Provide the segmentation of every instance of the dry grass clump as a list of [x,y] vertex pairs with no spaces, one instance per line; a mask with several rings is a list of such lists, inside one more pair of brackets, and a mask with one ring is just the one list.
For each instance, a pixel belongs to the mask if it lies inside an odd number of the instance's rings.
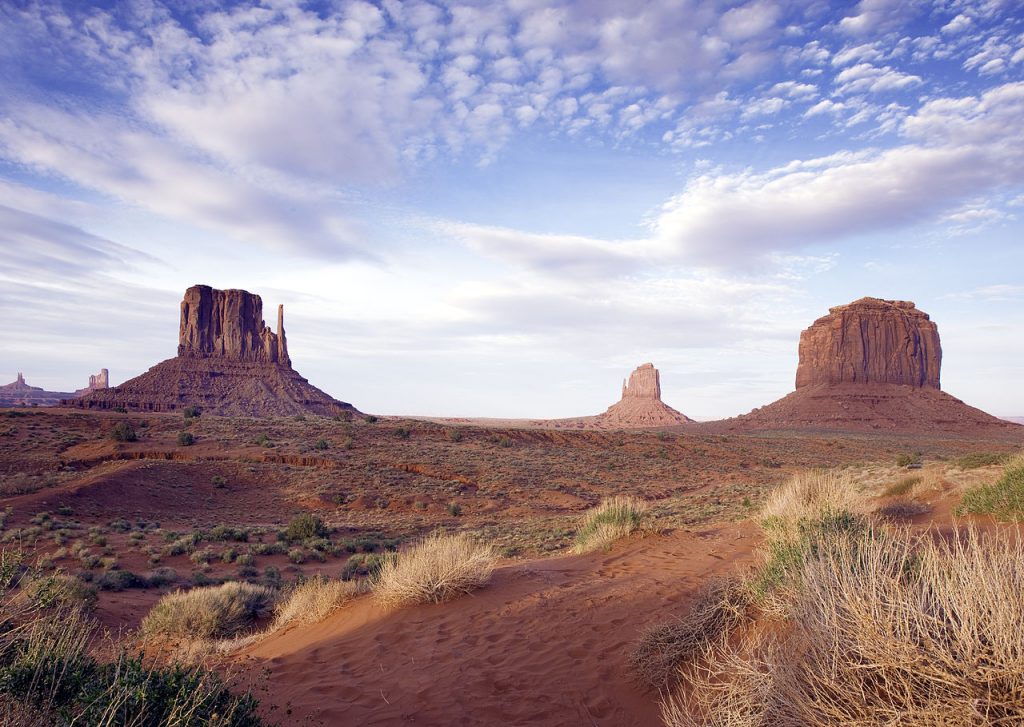
[[386,606],[393,607],[425,603],[440,603],[482,587],[489,581],[498,557],[492,546],[480,543],[465,534],[449,535],[434,533],[406,551],[388,556],[373,580],[372,587],[377,598]]
[[743,620],[751,600],[750,591],[739,576],[711,578],[696,595],[691,609],[685,617],[672,622],[657,625],[645,631],[630,658],[631,666],[643,682],[659,689],[674,684],[679,677],[680,667],[702,654],[707,645],[718,640],[721,635],[729,633]]
[[316,623],[324,619],[333,612],[363,592],[364,588],[360,582],[352,581],[332,580],[319,576],[307,580],[296,586],[278,605],[274,622],[269,631],[276,631],[291,623]]
[[604,499],[599,505],[586,512],[577,531],[574,551],[580,553],[609,548],[614,541],[629,535],[638,529],[648,508],[647,503],[640,498],[629,496],[618,496]]
[[1018,454],[1007,460],[1002,475],[995,483],[975,487],[966,491],[956,514],[989,514],[1000,520],[1009,521],[1024,521],[1024,454]]
[[762,509],[763,523],[768,531],[796,538],[800,523],[819,519],[825,514],[844,512],[857,512],[862,508],[863,498],[854,488],[848,474],[829,470],[814,470],[796,474],[783,486],[769,495]]
[[984,536],[972,529],[957,531],[948,540],[899,529],[875,532],[871,538],[850,534],[842,547],[829,548],[804,561],[798,586],[784,590],[794,615],[782,636],[709,647],[703,661],[690,665],[685,674],[687,689],[666,700],[663,707],[667,725],[863,725],[896,724],[910,726],[1024,724],[1024,633],[1019,626],[1024,607],[1024,545],[1004,533]]
[[144,634],[203,639],[226,638],[234,636],[254,624],[257,619],[267,613],[273,604],[275,593],[271,588],[242,582],[228,582],[221,585],[174,592],[166,595],[156,604],[142,621],[142,630]]

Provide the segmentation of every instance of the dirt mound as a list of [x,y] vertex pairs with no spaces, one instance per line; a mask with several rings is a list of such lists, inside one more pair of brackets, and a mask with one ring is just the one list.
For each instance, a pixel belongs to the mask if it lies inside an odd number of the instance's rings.
[[158,364],[145,373],[116,387],[95,391],[77,399],[62,401],[64,405],[85,408],[165,411],[196,405],[204,413],[237,416],[285,416],[311,413],[328,416],[357,411],[350,404],[339,401],[313,386],[291,367],[283,323],[283,306],[279,307],[276,334],[263,323],[261,296],[238,290],[219,291],[206,286],[194,286],[187,290],[181,305],[178,356]]

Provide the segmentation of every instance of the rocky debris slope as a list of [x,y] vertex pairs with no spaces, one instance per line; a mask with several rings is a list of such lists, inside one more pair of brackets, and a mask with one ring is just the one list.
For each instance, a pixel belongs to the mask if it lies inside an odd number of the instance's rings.
[[621,400],[595,419],[594,424],[601,428],[634,428],[668,426],[688,423],[693,421],[661,401],[660,375],[652,363],[645,363],[633,371],[628,380],[623,383]]
[[88,408],[163,411],[196,405],[203,413],[249,416],[283,416],[310,413],[328,416],[357,411],[351,405],[337,400],[313,386],[292,368],[283,324],[283,306],[279,306],[276,333],[264,324],[261,296],[242,290],[218,290],[198,284],[186,290],[181,306],[177,357],[161,362],[143,374],[119,386],[92,392],[78,399],[64,401],[66,405]]
[[940,390],[941,349],[937,325],[911,302],[864,298],[847,305],[831,308],[829,314],[815,321],[800,337],[796,391],[775,402],[742,416],[705,425],[707,429],[729,431],[805,429],[809,430],[882,431],[937,434],[1024,437],[1024,429],[974,408]]
[[18,372],[15,382],[0,386],[0,406],[8,407],[15,406],[54,406],[59,405],[62,399],[76,395],[65,392],[55,392],[47,391],[39,387],[28,385],[25,380],[23,373]]

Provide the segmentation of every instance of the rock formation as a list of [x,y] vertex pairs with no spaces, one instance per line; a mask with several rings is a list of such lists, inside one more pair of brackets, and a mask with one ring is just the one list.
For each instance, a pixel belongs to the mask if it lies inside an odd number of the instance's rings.
[[979,433],[1021,437],[1020,427],[998,419],[955,398],[940,390],[941,349],[937,325],[911,302],[864,298],[833,309],[801,333],[795,391],[780,400],[742,416],[709,424],[707,428],[731,431],[800,429],[815,430],[884,431],[941,434]]
[[310,413],[330,415],[357,411],[349,404],[336,400],[313,386],[292,368],[284,332],[283,305],[279,307],[276,333],[265,325],[261,297],[242,290],[218,290],[198,284],[186,290],[180,308],[179,342],[176,357],[160,363],[143,374],[116,387],[93,391],[78,399],[64,401],[65,405],[107,409],[123,407],[130,410],[163,411],[196,405],[202,412],[221,415],[280,416]]
[[55,392],[47,391],[39,387],[31,386],[26,383],[23,373],[18,372],[15,382],[0,386],[0,406],[6,407],[19,406],[56,406],[60,404],[61,400],[74,395],[66,392]]
[[89,375],[89,383],[87,387],[75,391],[74,396],[79,397],[94,391],[101,390],[109,388],[109,371],[105,368],[101,368],[99,374]]
[[828,315],[818,319],[801,334],[799,346],[799,363],[796,376],[796,388],[820,384],[892,384],[935,389],[940,389],[941,349],[937,327],[926,314],[918,310],[912,302],[884,300],[866,297],[849,304],[830,308]]
[[668,426],[688,423],[692,421],[684,415],[662,402],[659,371],[650,363],[645,363],[633,371],[628,380],[623,382],[621,401],[611,406],[604,414],[596,418],[595,425],[604,428],[635,428]]

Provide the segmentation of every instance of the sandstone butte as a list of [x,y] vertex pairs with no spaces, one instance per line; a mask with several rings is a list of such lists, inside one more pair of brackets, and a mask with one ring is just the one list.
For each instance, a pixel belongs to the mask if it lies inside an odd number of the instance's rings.
[[46,391],[40,387],[31,386],[26,383],[23,373],[19,372],[14,382],[0,386],[0,406],[57,406],[65,397],[71,397],[76,394]]
[[801,333],[795,391],[779,400],[742,416],[714,423],[711,428],[733,431],[799,429],[946,433],[959,436],[973,433],[1019,435],[1019,427],[968,405],[940,390],[941,347],[937,325],[911,302],[866,297],[846,305],[834,307]]
[[264,323],[262,297],[243,290],[218,290],[201,284],[186,289],[180,308],[179,340],[176,357],[159,363],[141,375],[118,386],[90,392],[80,398],[64,400],[64,405],[86,408],[167,411],[195,405],[203,413],[237,416],[285,416],[309,413],[331,416],[347,412],[358,413],[352,405],[337,400],[313,386],[292,368],[285,335],[283,305],[278,307],[276,332]]
[[621,399],[596,418],[594,424],[602,428],[637,428],[679,425],[693,422],[688,417],[663,403],[661,399],[660,373],[651,363],[644,363],[632,372],[628,380],[623,382]]

